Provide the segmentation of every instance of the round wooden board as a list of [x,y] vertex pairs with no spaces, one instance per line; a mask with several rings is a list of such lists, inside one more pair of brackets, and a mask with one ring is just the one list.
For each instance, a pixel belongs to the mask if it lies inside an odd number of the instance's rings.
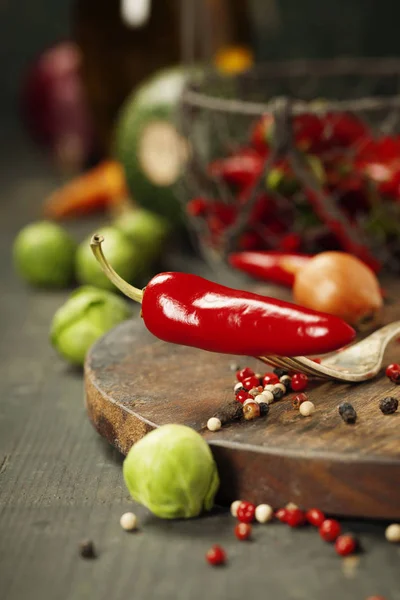
[[[309,397],[318,408],[312,417],[304,418],[290,406],[291,395],[272,405],[268,417],[249,422],[241,421],[225,425],[219,432],[211,433],[205,427],[208,418],[219,413],[233,397],[234,374],[231,363],[251,366],[258,371],[266,371],[265,365],[255,359],[215,354],[162,342],[148,333],[141,319],[137,318],[115,328],[96,344],[88,356],[85,368],[86,403],[90,418],[98,432],[123,453],[127,453],[131,445],[155,427],[168,423],[182,423],[199,431],[210,444],[218,465],[221,481],[219,502],[226,503],[238,498],[245,498],[256,503],[267,502],[278,507],[292,501],[303,507],[316,506],[332,514],[400,519],[400,412],[385,417],[378,408],[379,399],[387,395],[398,395],[400,390],[383,375],[372,382],[355,385],[345,385],[329,382],[310,385]],[[359,414],[356,425],[346,425],[338,415],[337,405],[344,400],[350,400]],[[392,361],[398,353],[397,343],[387,353],[387,361]]]

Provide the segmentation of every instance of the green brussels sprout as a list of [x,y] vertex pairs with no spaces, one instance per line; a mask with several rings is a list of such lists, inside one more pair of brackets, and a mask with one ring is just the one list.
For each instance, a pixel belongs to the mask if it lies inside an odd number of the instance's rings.
[[28,225],[20,231],[15,240],[13,248],[13,256],[16,269],[24,280],[33,285],[45,287],[65,287],[73,281],[76,243],[63,228],[52,222],[42,221]]
[[119,216],[113,223],[116,228],[128,236],[137,246],[140,250],[141,255],[146,259],[152,260],[160,253],[168,232],[168,226],[166,221],[162,217],[144,209],[137,209],[135,210],[130,210]]
[[62,307],[58,309],[53,318],[50,335],[51,342],[60,355],[73,364],[83,365],[87,352],[94,342],[114,326],[130,317],[131,312],[126,302],[116,294],[89,286],[84,286],[74,291]]
[[198,516],[204,510],[211,510],[219,484],[219,475],[210,448],[204,439],[193,429],[183,425],[171,424],[162,426],[149,433],[132,447],[123,464],[124,479],[131,496],[161,518],[171,519],[176,518],[189,518]]
[[[112,266],[122,278],[128,281],[132,281],[139,276],[143,269],[143,261],[137,246],[124,234],[120,231],[112,227],[105,227],[95,233],[103,235],[105,239],[103,244]],[[90,245],[91,236],[82,242],[78,248],[76,256],[76,275],[79,283],[92,285],[107,290],[114,290],[114,286],[102,271],[92,252]]]

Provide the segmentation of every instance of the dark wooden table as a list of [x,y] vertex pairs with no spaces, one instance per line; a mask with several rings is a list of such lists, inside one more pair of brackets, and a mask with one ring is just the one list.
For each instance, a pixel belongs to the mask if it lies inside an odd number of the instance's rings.
[[[71,369],[55,355],[48,342],[49,323],[54,312],[67,296],[66,292],[49,293],[27,289],[13,274],[10,249],[15,234],[20,227],[35,218],[44,195],[58,182],[43,158],[24,142],[3,142],[1,163],[0,214],[0,279],[1,283],[0,306],[1,331],[0,344],[0,599],[5,600],[155,600],[242,599],[307,600],[363,600],[371,594],[382,594],[389,600],[400,600],[400,549],[384,540],[385,523],[345,521],[344,528],[359,535],[363,551],[357,558],[344,562],[311,529],[293,530],[279,524],[255,527],[253,542],[238,543],[233,536],[233,519],[226,510],[218,510],[208,517],[185,522],[168,522],[159,520],[131,502],[122,480],[121,459],[93,430],[85,414],[81,372]],[[225,568],[213,570],[205,564],[204,553],[212,543],[221,543],[228,551],[229,563]],[[139,517],[141,526],[139,533],[127,534],[119,526],[121,513],[133,509]],[[91,562],[78,556],[78,542],[87,537],[93,538],[99,557]],[[71,228],[77,237],[87,230],[87,223]]]

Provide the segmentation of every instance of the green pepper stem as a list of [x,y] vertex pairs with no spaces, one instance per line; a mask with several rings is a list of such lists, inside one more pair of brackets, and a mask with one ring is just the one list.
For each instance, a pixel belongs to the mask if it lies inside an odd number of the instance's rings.
[[96,259],[99,263],[103,271],[110,281],[125,295],[138,303],[142,303],[143,297],[143,291],[131,285],[119,276],[111,266],[103,254],[102,244],[104,240],[103,236],[96,234],[91,237],[90,245],[93,253]]

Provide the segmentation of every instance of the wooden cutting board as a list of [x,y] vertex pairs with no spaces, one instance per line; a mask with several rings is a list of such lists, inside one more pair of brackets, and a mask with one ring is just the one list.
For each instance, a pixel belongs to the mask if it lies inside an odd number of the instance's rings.
[[[378,406],[379,400],[389,394],[400,398],[400,387],[391,383],[383,374],[371,382],[354,385],[329,382],[312,383],[308,394],[317,407],[312,417],[305,418],[292,408],[289,395],[272,405],[268,417],[249,422],[234,422],[213,433],[204,428],[208,418],[219,413],[232,398],[235,379],[232,365],[251,366],[255,371],[265,372],[267,367],[255,359],[215,354],[162,342],[151,335],[139,317],[115,328],[95,344],[88,356],[85,367],[86,404],[89,416],[96,430],[125,455],[134,443],[155,427],[169,423],[182,423],[199,431],[210,444],[218,466],[221,482],[218,500],[224,504],[240,498],[258,503],[266,502],[278,507],[291,501],[304,508],[316,506],[328,513],[351,516],[400,519],[400,411],[392,415],[383,416]],[[346,425],[338,414],[338,403],[349,400],[357,410],[358,418],[356,425]],[[400,361],[400,344],[394,342],[386,353],[385,364]],[[385,322],[400,318],[400,306],[391,303],[386,310]]]

